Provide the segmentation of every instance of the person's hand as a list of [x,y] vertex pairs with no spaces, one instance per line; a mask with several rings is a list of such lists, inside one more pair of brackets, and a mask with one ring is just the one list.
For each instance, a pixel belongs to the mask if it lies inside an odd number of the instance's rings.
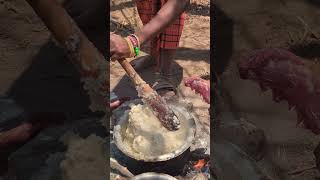
[[110,33],[110,59],[113,60],[118,60],[130,57],[131,52],[127,43],[125,39],[122,37],[113,33]]

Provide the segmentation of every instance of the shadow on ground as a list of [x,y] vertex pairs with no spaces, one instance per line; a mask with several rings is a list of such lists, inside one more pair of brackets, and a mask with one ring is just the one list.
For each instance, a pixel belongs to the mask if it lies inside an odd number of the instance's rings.
[[176,59],[182,60],[186,60],[186,59],[194,61],[198,61],[209,60],[210,58],[210,50],[208,49],[202,50],[204,49],[196,49],[190,48],[182,47],[178,49],[176,55]]
[[[117,84],[112,91],[113,91],[120,97],[124,97],[137,98],[138,96],[137,92],[133,84],[129,78],[125,74]],[[142,79],[146,81],[151,87],[155,82],[156,79],[155,74],[154,67],[150,67],[150,68],[144,70],[140,72],[138,72]],[[173,82],[176,86],[181,83],[183,76],[183,70],[181,66],[175,62],[173,64],[173,76],[172,80],[175,82]]]
[[[178,49],[177,50],[177,51],[175,59],[183,60],[200,61],[206,60],[210,59],[210,50],[206,50],[196,49],[182,47]],[[129,97],[134,98],[138,97],[137,91],[136,90],[133,84],[129,78],[125,75],[121,79],[117,84],[112,91],[113,91],[120,97]],[[151,87],[155,82],[156,80],[154,67],[150,67],[140,72],[138,72],[142,79],[144,79]],[[173,62],[173,68],[172,72],[173,76],[172,79],[173,80],[176,87],[180,84],[183,79],[183,69],[180,65],[175,62]]]
[[320,1],[318,0],[307,0],[307,2],[309,2],[311,4],[320,8]]
[[216,42],[215,42],[217,50],[215,55],[215,59],[212,67],[214,72],[216,72],[219,76],[223,73],[230,62],[231,56],[232,56],[233,46],[233,31],[234,25],[233,20],[226,15],[218,6],[215,6],[216,26]]
[[[48,41],[45,45],[42,46],[39,52],[35,57],[28,69],[17,79],[7,93],[10,98],[14,99],[17,104],[27,111],[43,111],[74,112],[81,113],[90,111],[88,110],[89,102],[89,98],[80,82],[80,75],[74,67],[69,61],[65,55],[64,51],[56,46],[52,41]],[[107,56],[107,38],[108,32],[106,27],[100,27],[96,29],[85,30],[89,39],[100,51],[105,56]]]

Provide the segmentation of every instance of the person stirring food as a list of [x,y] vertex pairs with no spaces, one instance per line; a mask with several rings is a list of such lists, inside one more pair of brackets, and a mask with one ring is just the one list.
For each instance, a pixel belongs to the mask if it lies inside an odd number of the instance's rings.
[[156,80],[152,87],[162,96],[166,98],[169,98],[176,94],[176,90],[171,79],[172,64],[176,51],[179,46],[179,43],[183,28],[186,16],[185,10],[190,0],[135,0],[138,12],[143,25],[142,29],[124,38],[114,33],[110,33],[110,59],[113,60],[120,60],[118,59],[137,57],[139,54],[141,46],[145,46],[147,42],[150,42],[150,56],[145,56],[139,57],[129,63],[138,71],[146,68],[152,65],[156,64],[155,74],[156,76]]

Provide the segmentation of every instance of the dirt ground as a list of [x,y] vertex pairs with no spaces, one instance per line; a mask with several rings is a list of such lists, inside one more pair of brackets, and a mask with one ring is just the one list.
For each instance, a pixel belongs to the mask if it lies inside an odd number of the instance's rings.
[[[248,81],[240,80],[235,64],[239,60],[245,55],[253,50],[266,47],[285,47],[283,48],[297,47],[294,52],[308,60],[316,61],[319,57],[319,46],[311,44],[319,44],[319,40],[316,39],[320,31],[319,11],[320,5],[318,1],[278,0],[265,1],[261,0],[252,0],[236,1],[226,0],[224,1],[217,1],[216,5],[217,11],[217,55],[215,61],[215,70],[220,75],[223,88],[225,89],[225,93],[229,94],[231,98],[227,102],[232,102],[234,108],[242,117],[263,130],[267,139],[267,143],[266,152],[263,159],[257,162],[261,169],[273,179],[286,180],[286,179],[297,180],[313,180],[319,178],[319,172],[314,168],[315,164],[315,158],[313,154],[313,150],[319,142],[319,138],[307,130],[301,127],[296,127],[297,118],[294,111],[289,111],[287,103],[283,102],[279,104],[272,101],[272,96],[270,92],[262,93],[258,85]],[[229,113],[225,111],[222,116]],[[292,173],[301,170],[302,172]]]

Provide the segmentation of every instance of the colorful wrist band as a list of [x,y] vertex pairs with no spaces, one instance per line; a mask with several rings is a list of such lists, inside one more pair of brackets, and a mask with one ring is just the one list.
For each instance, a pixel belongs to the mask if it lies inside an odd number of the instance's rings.
[[130,57],[134,57],[135,55],[134,47],[133,47],[132,43],[128,38],[124,38],[126,41],[130,50]]
[[140,41],[137,35],[133,34],[129,35],[133,37],[137,40],[138,45],[139,49],[141,45],[140,42]]
[[136,39],[132,36],[128,36],[128,37],[132,43],[134,47],[138,47],[138,43]]
[[134,52],[135,56],[133,57],[137,57],[139,54],[140,49],[139,45],[139,41],[133,36],[129,35],[127,38],[131,43],[131,44],[133,47],[132,48]]

